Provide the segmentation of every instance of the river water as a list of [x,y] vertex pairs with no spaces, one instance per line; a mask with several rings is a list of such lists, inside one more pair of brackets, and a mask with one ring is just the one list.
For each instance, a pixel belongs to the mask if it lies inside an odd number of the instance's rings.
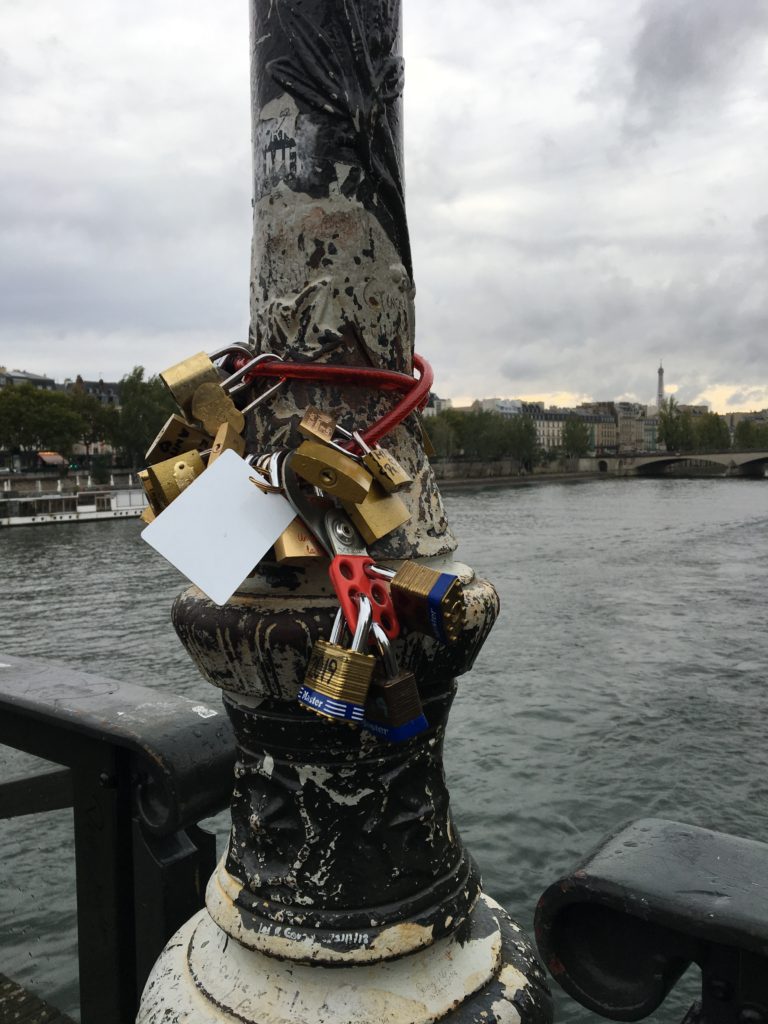
[[[529,931],[537,896],[617,824],[639,816],[659,816],[768,841],[768,749],[764,737],[768,651],[764,592],[768,566],[768,480],[599,480],[448,492],[445,499],[453,528],[461,540],[459,557],[497,585],[503,612],[471,674],[462,678],[446,742],[446,766],[456,820],[484,875],[485,888]],[[45,658],[204,700],[216,699],[179,646],[169,622],[169,606],[184,581],[141,541],[136,521],[12,529],[0,532],[0,653]],[[70,811],[0,822],[0,970],[77,1017],[74,887]],[[675,1022],[696,992],[693,970],[652,1020]],[[600,1019],[560,997],[557,1020],[583,1024]],[[25,767],[18,754],[3,754],[5,777]],[[209,823],[224,838],[226,813]]]

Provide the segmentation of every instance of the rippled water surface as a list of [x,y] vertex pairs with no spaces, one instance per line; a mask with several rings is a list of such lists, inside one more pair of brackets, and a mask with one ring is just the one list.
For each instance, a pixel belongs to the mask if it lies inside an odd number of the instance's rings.
[[[446,743],[446,764],[456,820],[483,872],[485,887],[529,931],[537,896],[616,825],[634,816],[661,816],[768,841],[768,753],[764,739],[768,645],[764,592],[768,560],[768,481],[710,480],[605,481],[449,492],[445,500],[460,545],[459,557],[497,585],[503,612],[472,673],[461,680]],[[1,531],[0,652],[44,658],[210,701],[216,698],[186,658],[169,623],[169,608],[183,581],[139,540],[139,523],[122,521]],[[0,971],[25,983],[66,1012],[77,1014],[71,813],[57,812],[0,823]],[[678,1021],[696,988],[692,976],[653,1019]],[[574,1004],[559,999],[558,1020],[582,1024],[600,1019]],[[18,754],[4,754],[4,775],[19,774],[27,762]],[[225,815],[213,824],[224,835]]]

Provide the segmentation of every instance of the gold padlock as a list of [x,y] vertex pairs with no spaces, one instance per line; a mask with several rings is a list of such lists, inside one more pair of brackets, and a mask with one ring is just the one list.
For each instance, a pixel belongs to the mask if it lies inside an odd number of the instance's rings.
[[371,623],[371,604],[363,594],[359,599],[359,620],[349,649],[340,644],[346,623],[343,614],[339,608],[329,641],[317,640],[313,646],[308,663],[304,684],[299,690],[298,701],[305,707],[324,717],[339,719],[358,724],[362,722],[366,698],[376,663],[376,657],[365,652]]
[[146,464],[151,465],[182,454],[194,448],[203,451],[211,446],[211,437],[197,427],[187,422],[179,415],[173,414],[166,422],[150,446],[145,456]]
[[235,431],[229,423],[223,422],[220,426],[213,440],[208,461],[208,467],[226,450],[233,450],[238,455],[242,457],[245,452],[245,440],[240,434]]
[[290,457],[290,467],[298,475],[331,496],[346,502],[362,502],[366,497],[373,483],[370,473],[353,458],[318,441],[308,440],[303,442]]
[[411,516],[402,500],[396,494],[388,494],[375,480],[361,503],[352,503],[342,499],[342,505],[368,546],[372,544],[409,520]]
[[240,434],[245,428],[245,417],[236,407],[231,397],[226,393],[218,382],[205,381],[197,388],[192,398],[191,409],[193,417],[201,422],[203,426],[210,434],[215,435],[223,422],[229,424],[236,433]]
[[147,524],[151,523],[157,518],[151,507],[147,506],[141,514],[140,519]]
[[296,517],[274,543],[275,562],[282,564],[299,564],[308,559],[323,557],[323,553],[307,526],[300,518]]
[[306,410],[298,427],[299,432],[307,439],[328,442],[332,441],[337,425],[336,419],[332,416],[323,412],[314,406],[310,406]]
[[141,517],[146,523],[152,520],[144,518],[145,513],[151,511],[153,514],[153,518],[160,514],[164,506],[161,503],[155,491],[149,478],[149,474],[147,470],[143,470],[138,473],[139,480],[143,488],[149,504],[148,508]]
[[465,625],[466,607],[463,585],[456,575],[444,572],[407,560],[391,577],[390,593],[399,621],[414,630],[433,636],[444,644],[457,642]]
[[206,352],[200,352],[160,373],[160,377],[182,410],[188,415],[192,414],[192,400],[199,386],[205,382],[219,384],[219,374]]
[[192,450],[179,457],[175,457],[149,467],[146,471],[151,488],[162,509],[166,507],[204,471],[205,465],[198,451]]
[[373,477],[383,488],[388,493],[394,493],[411,484],[413,480],[391,453],[379,447],[371,448],[359,432],[353,432],[353,437],[363,453],[362,461]]

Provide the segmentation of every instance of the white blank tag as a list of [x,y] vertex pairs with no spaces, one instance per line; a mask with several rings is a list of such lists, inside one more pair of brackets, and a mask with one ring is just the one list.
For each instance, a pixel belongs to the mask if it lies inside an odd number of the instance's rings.
[[253,468],[231,450],[227,450],[169,505],[142,533],[142,538],[185,575],[218,605],[224,604],[295,517],[295,511],[283,495],[263,492],[255,483],[263,481]]

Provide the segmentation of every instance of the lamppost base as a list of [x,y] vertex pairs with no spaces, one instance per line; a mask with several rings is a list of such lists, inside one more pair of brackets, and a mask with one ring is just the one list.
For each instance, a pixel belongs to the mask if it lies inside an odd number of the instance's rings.
[[227,1021],[254,1024],[428,1024],[444,1020],[454,1024],[548,1024],[552,1019],[551,999],[542,970],[526,937],[501,907],[483,893],[465,923],[451,935],[412,955],[370,966],[319,967],[278,959],[240,945],[219,928],[204,909],[173,936],[149,976],[136,1024],[222,1024]]

